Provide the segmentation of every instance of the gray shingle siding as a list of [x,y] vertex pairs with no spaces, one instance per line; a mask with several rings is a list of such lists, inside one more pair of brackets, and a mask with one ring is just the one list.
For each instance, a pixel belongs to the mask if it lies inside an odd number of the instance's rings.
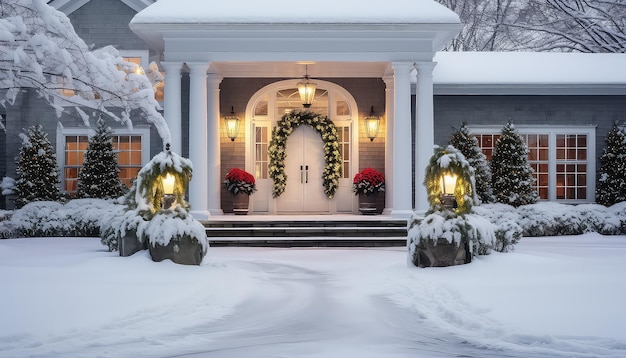
[[68,16],[77,33],[85,42],[88,46],[96,48],[112,45],[119,50],[130,50],[147,49],[147,45],[130,30],[129,25],[130,21],[137,13],[121,1],[117,0],[91,0],[74,12]]

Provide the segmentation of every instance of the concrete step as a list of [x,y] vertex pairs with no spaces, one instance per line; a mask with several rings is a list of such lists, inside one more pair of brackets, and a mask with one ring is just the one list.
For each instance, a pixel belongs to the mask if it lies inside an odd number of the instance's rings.
[[282,247],[362,247],[385,246],[402,246],[406,245],[407,225],[406,220],[386,218],[350,219],[339,219],[329,216],[322,219],[317,218],[309,220],[301,218],[295,219],[285,219],[270,217],[255,219],[248,217],[239,219],[231,217],[223,219],[219,218],[203,221],[209,241],[212,246],[259,246]]

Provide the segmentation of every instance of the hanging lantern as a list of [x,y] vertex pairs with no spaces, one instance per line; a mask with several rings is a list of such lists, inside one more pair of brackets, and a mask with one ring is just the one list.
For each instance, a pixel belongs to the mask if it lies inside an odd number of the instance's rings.
[[230,116],[226,116],[224,119],[226,127],[227,136],[232,140],[230,141],[234,141],[237,136],[239,131],[240,121],[234,114],[234,107],[231,107],[231,112]]
[[380,125],[380,117],[374,115],[374,111],[373,106],[371,108],[370,115],[364,119],[366,132],[367,137],[372,141],[375,139],[378,133]]
[[310,82],[308,74],[308,65],[306,65],[305,70],[305,75],[302,82],[301,80],[297,85],[297,88],[304,108],[309,108],[313,102],[315,96],[316,90],[316,84],[311,82]]

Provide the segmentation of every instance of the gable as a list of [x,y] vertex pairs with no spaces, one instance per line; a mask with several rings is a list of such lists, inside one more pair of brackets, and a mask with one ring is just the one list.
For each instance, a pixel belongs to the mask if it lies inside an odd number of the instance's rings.
[[[68,16],[92,0],[52,0],[48,1],[48,5],[52,6],[56,9],[64,13]],[[155,0],[118,0],[120,1],[132,9],[136,12],[138,12],[144,9],[155,2]]]

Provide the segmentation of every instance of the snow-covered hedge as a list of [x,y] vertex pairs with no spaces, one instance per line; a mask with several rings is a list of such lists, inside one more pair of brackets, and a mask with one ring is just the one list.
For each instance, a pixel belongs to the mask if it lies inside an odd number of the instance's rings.
[[626,201],[615,204],[608,208],[609,212],[610,212],[618,218],[620,219],[621,223],[621,229],[623,234],[626,234]]
[[141,225],[145,225],[146,221],[133,210],[127,210],[127,205],[120,205],[115,208],[116,213],[101,221],[101,227],[100,236],[102,244],[108,247],[109,251],[117,251],[119,247],[119,241],[128,234],[135,234]]
[[519,215],[515,207],[505,204],[485,204],[472,207],[472,213],[485,219],[495,225],[495,241],[493,249],[499,252],[507,252],[514,249],[514,245],[522,238],[523,229],[519,224]]
[[533,237],[542,236],[575,235],[589,232],[597,232],[604,235],[614,235],[622,233],[622,223],[619,217],[614,214],[607,208],[603,206],[594,204],[569,205],[551,202],[543,202],[532,205],[520,206],[517,210],[519,217],[519,223],[523,229],[523,236]]
[[101,220],[108,218],[116,212],[115,207],[120,206],[111,200],[91,199],[75,199],[64,205],[57,202],[47,202],[43,201],[30,203],[15,211],[8,220],[0,221],[0,234],[4,237],[38,237],[61,236],[99,236]]

